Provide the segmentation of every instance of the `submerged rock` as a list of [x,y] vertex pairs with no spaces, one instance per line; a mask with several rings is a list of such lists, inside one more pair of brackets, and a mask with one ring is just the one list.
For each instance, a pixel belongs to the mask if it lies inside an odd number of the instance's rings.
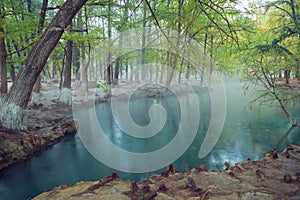
[[[111,177],[98,181],[92,182],[79,182],[72,186],[59,186],[50,191],[45,192],[32,199],[34,200],[67,199],[131,199],[153,199],[157,200],[176,199],[268,199],[300,199],[300,184],[299,180],[300,168],[300,146],[290,145],[285,151],[277,154],[279,158],[266,157],[258,161],[252,161],[248,160],[238,163],[222,172],[214,172],[210,171],[193,169],[183,173],[169,173],[168,176],[155,175],[147,178],[139,182],[135,183],[117,178],[112,179]],[[289,157],[285,155],[294,155]]]

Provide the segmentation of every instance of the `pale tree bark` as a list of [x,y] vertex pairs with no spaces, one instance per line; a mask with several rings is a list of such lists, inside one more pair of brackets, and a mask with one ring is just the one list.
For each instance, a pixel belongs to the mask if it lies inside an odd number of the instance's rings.
[[80,60],[80,50],[76,44],[77,43],[74,43],[73,48],[73,65],[76,67],[75,72],[75,84],[76,86],[80,86],[80,81],[81,77],[80,68],[81,67]]
[[[87,58],[87,62],[86,59],[85,53],[86,53],[85,43],[83,41],[82,46],[82,53],[83,63],[85,63],[84,67],[83,65],[82,76],[82,80],[83,88],[86,93],[87,96],[88,92],[88,81],[89,83],[88,74],[88,69],[90,64],[91,52],[91,45],[89,41],[88,43],[88,47],[87,54],[88,52]],[[89,32],[88,31],[88,17],[86,8],[86,6],[84,10],[85,22],[86,35],[88,36]]]
[[88,94],[88,81],[89,83],[88,74],[88,68],[90,64],[91,58],[91,45],[92,44],[88,43],[88,52],[86,64],[84,65],[83,72],[83,76],[82,80],[83,84],[83,88],[86,93],[87,96]]
[[88,0],[67,0],[61,8],[53,19],[48,27],[36,43],[26,59],[22,68],[18,74],[17,78],[13,84],[2,105],[0,108],[0,122],[3,127],[17,129],[22,129],[26,128],[26,114],[25,110],[27,107],[33,87],[40,73],[44,67],[46,63],[48,58],[58,42],[62,35],[64,31],[71,22],[73,18],[80,9],[86,2]]
[[[80,50],[81,45],[80,43],[76,43],[74,42],[73,54],[73,58],[74,66],[76,67],[75,74],[75,86],[79,87],[80,85],[81,87],[81,64],[80,59],[81,61],[81,55],[83,59],[83,57],[85,52],[81,52],[81,48]],[[75,26],[72,28],[78,29],[78,30],[82,28],[82,13],[80,10],[75,21],[77,22],[73,24]]]
[[[70,105],[72,100],[71,85],[71,78],[72,72],[71,74],[72,61],[72,57],[73,41],[68,39],[65,51],[65,64],[63,64],[64,68],[62,72],[64,77],[63,80],[62,87],[60,87],[60,90],[59,101],[68,105]],[[62,73],[61,75],[61,80],[62,78]],[[71,23],[70,26],[72,26]]]

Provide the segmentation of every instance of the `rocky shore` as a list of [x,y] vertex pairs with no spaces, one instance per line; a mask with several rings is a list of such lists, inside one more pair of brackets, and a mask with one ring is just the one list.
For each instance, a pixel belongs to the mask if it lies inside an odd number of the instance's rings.
[[76,129],[75,124],[72,120],[71,110],[71,106],[67,106],[53,101],[48,105],[41,104],[39,105],[30,105],[28,113],[28,129],[19,131],[15,130],[10,130],[4,129],[0,130],[0,170],[13,164],[28,158],[43,150],[52,146],[65,136],[76,133]]
[[196,168],[183,173],[176,172],[171,165],[159,175],[155,175],[138,182],[132,182],[120,179],[116,173],[106,177],[98,181],[81,181],[72,186],[68,185],[59,186],[50,191],[46,191],[33,199],[35,200],[70,199],[91,199],[147,200],[154,199],[158,200],[177,199],[248,199],[300,199],[300,146],[288,145],[282,153],[278,153],[274,148],[265,157],[260,160],[256,161],[247,160],[231,166],[227,163],[223,163],[228,167],[225,171],[220,172],[216,171],[208,171],[204,164]]

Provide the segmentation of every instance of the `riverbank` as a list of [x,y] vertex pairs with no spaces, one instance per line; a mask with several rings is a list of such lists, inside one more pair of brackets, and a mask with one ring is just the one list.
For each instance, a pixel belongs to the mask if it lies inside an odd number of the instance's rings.
[[[58,82],[52,82],[43,84],[41,95],[39,101],[39,105],[29,106],[28,117],[28,129],[23,131],[6,130],[0,129],[0,170],[5,167],[22,160],[26,159],[39,152],[51,146],[67,135],[74,134],[76,133],[76,128],[74,123],[72,120],[72,107],[59,102],[58,103],[59,95]],[[146,98],[144,97],[161,98],[170,95],[183,95],[194,91],[201,92],[207,92],[208,88],[200,86],[198,82],[194,81],[191,88],[185,83],[178,85],[174,84],[167,88],[162,85],[153,83],[141,85],[124,81],[120,81],[120,84],[112,87],[112,96],[109,98],[115,98],[119,100],[126,99],[132,94],[136,98]],[[75,88],[73,95],[73,100],[76,109],[77,105],[80,109],[85,104],[92,106],[96,103],[107,101],[109,96],[100,88],[90,89],[89,95],[87,96],[88,102],[81,100],[86,97],[85,93]],[[292,83],[287,87],[285,89],[286,93],[292,94],[295,96],[299,96],[300,86],[298,83]]]
[[72,186],[68,185],[59,186],[50,191],[46,191],[34,198],[34,200],[67,199],[129,199],[133,200],[142,199],[146,200],[155,199],[160,199],[164,200],[169,199],[249,199],[300,199],[300,146],[288,145],[282,153],[278,153],[273,148],[265,157],[260,160],[256,161],[247,160],[231,166],[225,162],[227,169],[221,172],[215,171],[208,171],[205,164],[184,173],[178,173],[173,169],[171,165],[159,175],[154,175],[136,183],[120,179],[115,173],[98,181],[81,181]]
[[13,164],[29,158],[34,155],[46,149],[51,147],[60,140],[64,137],[68,135],[72,135],[76,133],[76,129],[75,124],[72,119],[71,106],[67,106],[47,99],[48,104],[30,105],[28,111],[28,128],[25,130],[19,130],[21,131],[14,130],[0,129],[0,170]]
[[[55,83],[43,83],[42,91],[40,96],[39,105],[30,105],[28,113],[28,129],[22,131],[6,130],[0,129],[0,170],[5,167],[28,158],[37,153],[51,146],[67,135],[74,134],[76,133],[76,128],[74,123],[72,120],[72,107],[59,102],[58,103],[59,95],[58,83],[54,82]],[[119,100],[128,99],[127,95],[132,95],[136,98],[143,98],[148,97],[161,98],[170,95],[183,95],[194,91],[191,90],[195,90],[198,92],[207,92],[209,88],[198,86],[196,81],[190,88],[186,84],[169,86],[171,90],[167,90],[163,85],[149,84],[144,84],[140,88],[138,84],[122,82],[120,84],[112,87],[112,96],[109,98],[115,98]],[[80,108],[87,103],[92,106],[96,103],[107,101],[109,99],[106,93],[100,88],[89,89],[88,102],[84,102],[85,93],[80,90],[74,90],[73,93],[74,108],[78,107]],[[291,93],[296,96],[298,96],[299,88],[299,84],[291,84],[286,90],[286,92]]]
[[[27,115],[28,117],[28,128],[25,130],[14,130],[0,129],[0,170],[20,161],[27,159],[36,154],[52,146],[64,137],[68,135],[72,135],[76,133],[76,129],[72,114],[72,105],[67,105],[58,101],[60,95],[57,82],[51,82],[47,83],[43,83],[41,92],[37,99],[38,104],[29,104]],[[140,89],[137,84],[129,83],[123,84],[112,86],[112,96],[109,97],[101,88],[96,88],[90,89],[88,95],[79,88],[75,87],[74,88],[72,96],[74,103],[73,108],[81,107],[88,105],[92,106],[96,103],[104,102],[111,98],[115,98],[119,100],[126,99],[124,95],[132,95],[134,92],[136,98],[152,97],[160,98],[171,94],[171,92],[166,92],[166,88],[161,85],[149,84],[144,85]],[[180,95],[193,91],[185,89],[186,85],[183,84],[179,87],[172,87],[176,94]],[[88,101],[84,101],[86,97]]]

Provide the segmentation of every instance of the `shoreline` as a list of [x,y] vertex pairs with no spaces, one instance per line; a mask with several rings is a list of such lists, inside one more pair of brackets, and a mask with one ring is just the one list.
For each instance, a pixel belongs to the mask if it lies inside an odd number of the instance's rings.
[[[68,135],[75,135],[77,131],[75,123],[72,116],[72,109],[82,108],[88,108],[96,104],[106,102],[112,99],[121,101],[126,99],[124,95],[126,92],[122,86],[116,87],[114,95],[110,96],[99,93],[96,88],[92,88],[86,100],[82,94],[83,93],[73,94],[74,102],[73,107],[70,105],[65,105],[57,100],[59,94],[56,87],[51,87],[47,86],[43,88],[39,97],[39,105],[30,105],[28,108],[28,128],[25,130],[20,130],[0,129],[0,170],[8,167],[14,164],[30,158],[40,152],[52,147],[55,144]],[[137,92],[136,98],[164,98],[173,94],[169,92],[165,96],[165,88],[161,85],[154,85],[148,84]],[[183,86],[174,91],[179,95],[183,95],[192,92],[189,90],[180,92]],[[131,91],[132,89],[130,85],[126,91]],[[206,90],[206,88],[199,88],[202,90]]]
[[159,174],[148,177],[138,182],[132,182],[125,180],[119,178],[116,172],[97,181],[82,181],[78,182],[73,185],[61,185],[37,195],[33,200],[63,199],[121,199],[136,200],[140,199],[149,200],[187,199],[191,200],[198,199],[292,199],[300,199],[300,146],[292,145],[287,145],[286,149],[279,154],[274,148],[264,158],[255,161],[247,160],[231,165],[225,161],[224,165],[228,168],[223,171],[212,170],[208,171],[205,164],[199,166],[184,173],[178,173],[171,164]]
[[[52,85],[45,85],[39,98],[40,104],[35,106],[31,105],[28,110],[28,129],[19,131],[0,129],[0,170],[9,166],[15,163],[29,158],[35,154],[48,148],[59,142],[64,137],[68,135],[73,135],[77,132],[75,124],[72,118],[72,107],[64,104],[58,101],[59,92],[56,86]],[[97,88],[90,88],[89,95],[85,96],[83,95],[82,91],[78,90],[73,95],[73,109],[88,108],[96,104],[110,101],[111,100],[118,100],[122,101],[128,99],[127,95],[133,95],[137,98],[164,98],[173,95],[183,95],[197,91],[197,93],[205,92],[209,92],[208,87],[192,86],[185,91],[186,85],[174,85],[170,87],[173,89],[166,93],[166,87],[160,84],[147,84],[135,91],[137,85],[118,85],[113,87],[114,92],[112,96],[108,96],[100,92],[101,89]],[[291,90],[287,90],[287,92],[293,92]]]
[[50,105],[45,106],[41,104],[38,106],[30,106],[28,110],[28,128],[25,130],[18,130],[0,129],[0,170],[11,166],[14,164],[30,158],[40,152],[50,148],[57,143],[67,135],[75,135],[77,131],[75,124],[70,113],[71,107],[67,106],[54,102]]

